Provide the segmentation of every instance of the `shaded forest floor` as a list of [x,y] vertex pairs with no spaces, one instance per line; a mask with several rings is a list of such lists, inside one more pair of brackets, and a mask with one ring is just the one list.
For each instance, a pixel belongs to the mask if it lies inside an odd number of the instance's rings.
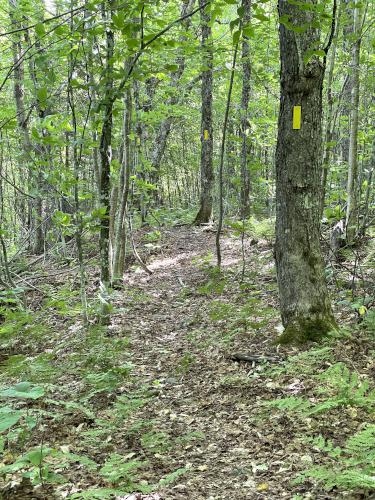
[[[93,323],[87,331],[81,326],[77,278],[73,271],[52,275],[57,269],[40,268],[46,275],[42,290],[34,290],[29,298],[34,313],[8,315],[2,326],[1,361],[1,385],[4,389],[22,380],[43,388],[45,396],[14,403],[13,407],[35,419],[35,425],[29,425],[25,416],[4,440],[2,495],[4,499],[41,498],[99,498],[184,500],[212,500],[374,498],[375,488],[362,488],[343,474],[342,484],[325,490],[322,485],[330,479],[307,473],[305,481],[293,482],[302,472],[317,466],[325,467],[336,477],[355,466],[343,464],[350,454],[345,448],[351,436],[374,424],[375,329],[369,320],[358,324],[356,311],[336,292],[336,314],[343,327],[340,337],[301,349],[275,346],[273,342],[280,331],[276,282],[271,243],[245,240],[246,268],[242,277],[242,253],[240,240],[228,231],[223,237],[223,271],[220,275],[214,267],[214,233],[208,229],[181,227],[164,229],[147,237],[147,229],[137,233],[137,240],[144,253],[149,252],[147,263],[153,274],[149,275],[134,265],[126,275],[124,288],[115,291],[112,323],[107,330]],[[235,353],[247,353],[254,357],[254,362],[236,362],[229,358]],[[43,476],[43,484],[33,488],[28,479],[20,479],[26,470],[36,482]],[[99,281],[94,266],[90,276],[93,294]],[[38,462],[26,456],[29,450],[42,450]],[[141,246],[156,234],[157,243]],[[333,446],[344,450],[340,456],[331,452]],[[330,442],[310,442],[320,435]],[[53,298],[41,299],[41,291]],[[374,447],[365,453],[375,456]]]

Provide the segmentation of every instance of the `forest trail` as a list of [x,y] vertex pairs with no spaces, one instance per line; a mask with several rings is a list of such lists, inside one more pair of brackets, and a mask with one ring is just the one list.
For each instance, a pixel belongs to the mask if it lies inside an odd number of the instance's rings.
[[[12,481],[13,463],[20,455],[21,467],[25,467],[17,439],[24,428],[15,429],[2,465],[11,467],[6,480],[0,480],[0,498],[7,500],[39,499],[198,500],[315,499],[343,498],[341,491],[329,493],[308,479],[300,485],[291,481],[312,465],[332,467],[329,456],[310,445],[306,437],[322,436],[342,446],[353,433],[362,430],[372,404],[359,385],[360,401],[354,409],[349,400],[335,404],[335,376],[341,385],[345,366],[365,379],[372,380],[375,371],[374,342],[364,330],[335,342],[303,348],[276,347],[273,342],[281,328],[277,302],[277,287],[271,243],[246,237],[244,245],[246,268],[242,279],[242,250],[240,237],[232,230],[226,230],[222,238],[223,261],[222,274],[215,267],[215,235],[212,228],[185,227],[142,229],[135,234],[137,248],[151,271],[150,276],[136,263],[126,272],[123,287],[114,291],[112,321],[107,329],[93,323],[85,330],[82,326],[76,269],[54,272],[52,261],[43,265],[48,272],[44,286],[50,294],[43,299],[36,288],[30,298],[34,313],[17,313],[2,324],[1,375],[3,387],[11,387],[21,380],[32,384],[45,396],[21,402],[19,408],[37,416],[37,424],[25,437],[28,450],[45,450],[45,469],[62,473],[63,481],[33,488],[28,480]],[[234,361],[228,358],[235,353],[249,353],[255,356],[271,356],[277,359],[252,363]],[[92,303],[97,293],[98,275],[96,267],[92,267],[89,290]],[[347,493],[345,499],[356,500],[371,497]],[[359,383],[348,374],[348,391]],[[26,468],[38,476],[39,468],[26,463]],[[327,404],[325,412],[315,411],[318,405]],[[295,413],[281,404],[289,402]]]
[[227,359],[226,355],[233,352],[246,352],[262,355],[277,354],[272,342],[277,334],[275,327],[279,321],[276,306],[276,283],[272,260],[272,250],[265,242],[249,247],[249,241],[245,242],[247,257],[245,280],[241,285],[241,247],[238,239],[228,235],[222,238],[224,281],[210,274],[208,262],[214,263],[215,234],[201,229],[181,228],[163,233],[162,253],[152,260],[149,266],[154,275],[148,276],[144,271],[127,274],[127,282],[132,288],[116,304],[127,310],[114,319],[114,332],[129,334],[134,368],[134,390],[143,386],[153,387],[155,395],[133,418],[139,421],[152,422],[158,433],[155,437],[156,454],[151,459],[152,468],[160,475],[183,468],[188,470],[161,497],[166,500],[192,499],[197,500],[219,499],[292,498],[288,487],[288,472],[293,462],[293,451],[289,446],[288,433],[293,431],[282,421],[257,421],[254,411],[261,401],[277,396],[278,390],[255,375],[264,369],[265,365],[239,364]]

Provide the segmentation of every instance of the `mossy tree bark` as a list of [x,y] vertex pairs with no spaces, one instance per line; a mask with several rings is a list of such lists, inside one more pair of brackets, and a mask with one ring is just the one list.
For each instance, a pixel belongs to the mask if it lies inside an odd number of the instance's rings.
[[[211,16],[210,13],[210,5],[201,11],[202,39],[201,47],[204,55],[203,60],[204,70],[202,76],[202,85],[201,89],[202,99],[201,126],[201,181],[200,208],[195,220],[195,224],[208,223],[211,217],[213,201],[212,194],[214,178],[213,167],[213,126],[212,122],[213,80],[213,58],[212,29],[210,25]],[[199,6],[202,7],[206,4],[205,0],[199,0]]]
[[[282,320],[285,330],[278,342],[301,343],[307,340],[317,340],[336,327],[324,275],[324,265],[320,244],[320,220],[322,108],[322,91],[326,57],[323,63],[316,55],[306,61],[307,52],[320,46],[320,34],[318,29],[313,27],[317,20],[313,10],[317,0],[307,0],[311,5],[311,10],[303,10],[285,0],[279,0],[279,14],[281,19],[286,19],[296,27],[309,26],[301,33],[280,24],[281,84],[281,95],[276,156],[276,238],[275,253]],[[295,106],[301,106],[302,112],[301,125],[299,129],[293,129],[293,111]]]

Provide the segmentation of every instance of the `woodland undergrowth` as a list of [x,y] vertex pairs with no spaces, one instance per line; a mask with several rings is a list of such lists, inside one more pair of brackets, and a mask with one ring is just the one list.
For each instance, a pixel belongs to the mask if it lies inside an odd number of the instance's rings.
[[[366,498],[375,492],[375,316],[369,291],[360,284],[373,278],[373,269],[364,267],[362,276],[351,278],[353,283],[338,294],[336,286],[348,283],[348,260],[342,269],[328,268],[327,273],[336,296],[335,311],[342,328],[319,345],[312,344],[302,349],[276,347],[273,342],[280,330],[269,227],[263,224],[256,235],[257,222],[250,222],[246,242],[246,267],[241,266],[241,227],[234,224],[224,234],[227,262],[221,273],[215,268],[212,254],[213,234],[196,228],[197,240],[179,263],[178,245],[191,240],[190,228],[145,228],[136,235],[139,247],[149,262],[173,262],[147,280],[135,262],[122,289],[114,290],[111,327],[100,327],[93,319],[87,329],[82,326],[78,284],[74,271],[52,277],[59,266],[50,259],[37,270],[45,276],[30,293],[27,307],[2,308],[0,331],[0,433],[0,482],[2,498],[51,498],[88,499],[124,498],[138,491],[146,498],[206,498],[225,499],[238,487],[237,498],[280,498],[280,490],[285,498]],[[274,447],[281,452],[276,463],[266,444],[238,445],[241,425],[231,446],[237,451],[237,460],[229,465],[238,471],[229,487],[214,450],[215,436],[203,425],[204,413],[195,412],[201,388],[223,400],[241,403],[239,420],[251,427],[253,440],[267,432],[270,441],[282,429],[286,437]],[[193,417],[174,431],[170,430],[181,416],[168,408],[168,396],[175,391],[187,391],[190,386],[197,392],[186,397],[186,407],[191,406]],[[258,355],[260,360],[252,363],[234,363],[227,356],[237,350]],[[97,276],[94,259],[89,290],[92,319],[98,306],[94,293]],[[223,429],[232,426],[230,407],[219,423]],[[173,278],[174,290],[161,293],[162,282]],[[372,244],[368,241],[362,249],[364,262]],[[168,341],[156,340],[164,330],[169,333]],[[274,363],[261,358],[269,353],[277,357]],[[163,319],[157,315],[160,308],[171,313]],[[242,461],[242,450],[249,450]]]

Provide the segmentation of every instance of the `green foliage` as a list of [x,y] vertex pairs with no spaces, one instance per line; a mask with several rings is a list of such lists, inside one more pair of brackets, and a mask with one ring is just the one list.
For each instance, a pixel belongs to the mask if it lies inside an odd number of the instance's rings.
[[368,311],[364,318],[363,322],[364,326],[367,330],[369,332],[372,334],[375,334],[375,310],[372,310]]
[[179,478],[186,473],[188,469],[186,468],[181,468],[167,475],[159,481],[159,486],[164,487],[174,482]]
[[0,326],[0,341],[7,340],[16,336],[20,334],[26,335],[35,329],[34,317],[31,311],[22,310],[18,310],[2,309],[0,313],[4,318],[3,322]]
[[319,378],[324,384],[318,387],[317,392],[325,396],[325,400],[319,403],[312,402],[304,398],[292,396],[266,402],[263,404],[288,412],[296,412],[303,416],[309,416],[326,412],[334,408],[345,406],[361,407],[370,412],[375,405],[375,389],[370,390],[368,380],[361,380],[357,373],[349,371],[345,364],[341,363],[336,363],[320,375]]
[[332,207],[326,207],[324,211],[324,215],[326,219],[327,218],[328,222],[332,224],[341,220],[345,217],[345,213],[341,205],[336,205]]
[[141,438],[141,443],[143,448],[150,452],[155,453],[164,453],[170,449],[172,444],[171,443],[168,435],[164,432],[150,431],[150,432],[143,434]]
[[28,382],[21,382],[12,387],[8,388],[4,390],[0,391],[0,398],[6,398],[27,399],[37,399],[41,398],[44,394],[44,388],[36,386]]
[[275,235],[275,218],[264,218],[260,220],[253,217],[251,217],[244,221],[234,221],[236,222],[227,221],[228,226],[234,230],[234,234],[237,236],[244,234],[254,238],[266,240],[268,242],[274,241]]
[[63,481],[63,477],[59,474],[54,473],[46,462],[47,457],[51,456],[53,450],[50,448],[44,448],[40,447],[38,448],[34,448],[18,458],[15,462],[9,465],[2,466],[0,469],[0,475],[4,475],[17,473],[21,473],[22,477],[29,478],[34,485],[49,483],[59,483]]
[[215,321],[219,321],[225,319],[229,318],[228,317],[233,315],[233,311],[234,307],[232,304],[225,303],[218,300],[217,300],[210,302],[209,312],[209,316],[211,320]]
[[227,280],[219,268],[216,266],[210,265],[213,257],[211,251],[206,255],[202,256],[193,259],[193,264],[197,265],[201,269],[207,274],[209,278],[207,282],[203,285],[197,288],[197,292],[202,295],[220,295],[222,294],[227,283]]
[[329,466],[315,466],[308,469],[298,476],[294,482],[296,484],[302,483],[307,479],[314,479],[322,482],[328,491],[334,488],[355,490],[356,489],[374,490],[375,486],[375,425],[371,424],[366,424],[364,428],[349,438],[342,447],[335,446],[331,441],[325,440],[321,435],[311,440],[311,445],[316,449],[325,453],[332,462]]
[[[139,490],[139,486],[136,482],[136,472],[147,463],[136,460],[132,460],[130,456],[124,456],[114,453],[109,456],[104,465],[99,471],[101,476],[110,484],[114,486],[118,486],[128,492],[131,492],[135,490]],[[145,488],[141,488],[144,492]]]
[[324,372],[320,377],[324,384],[323,388],[321,389],[323,393],[327,394],[331,393],[335,395],[335,400],[338,405],[360,406],[370,410],[375,404],[375,389],[370,390],[370,385],[368,379],[361,379],[356,372],[351,372],[344,363],[336,363]]
[[21,287],[17,287],[10,289],[0,290],[0,316],[6,315],[7,311],[12,308],[18,308],[22,302],[22,297],[25,290]]
[[72,290],[70,285],[61,288],[53,293],[46,301],[44,305],[46,309],[51,308],[59,315],[65,317],[70,317],[74,318],[82,313],[82,308],[79,299],[79,290]]
[[177,374],[182,375],[183,375],[189,372],[194,364],[196,363],[196,358],[195,356],[188,352],[187,351],[178,361],[178,362],[176,370]]
[[256,331],[266,325],[274,314],[274,310],[266,307],[262,307],[261,302],[257,297],[246,297],[246,302],[241,306],[236,306],[217,300],[211,301],[209,305],[209,315],[211,320],[225,322],[227,326],[228,335],[224,336],[222,340],[227,343],[230,342],[237,333],[251,329]]
[[98,391],[107,391],[109,392],[113,390],[122,382],[127,378],[128,378],[132,369],[132,363],[124,363],[121,365],[112,367],[108,371],[104,371],[96,373],[91,372],[86,375],[85,379],[88,385],[92,387]]
[[6,431],[18,423],[21,418],[23,414],[24,413],[20,410],[14,410],[13,408],[7,407],[1,407],[0,410],[0,432],[2,432]]
[[291,357],[280,366],[272,367],[267,370],[267,374],[273,377],[277,377],[283,374],[298,375],[302,373],[306,376],[316,374],[323,362],[331,362],[333,359],[333,347],[329,345],[315,347]]
[[159,241],[161,237],[161,233],[159,230],[155,230],[150,232],[149,232],[144,235],[143,238],[146,242],[150,243],[154,243]]

